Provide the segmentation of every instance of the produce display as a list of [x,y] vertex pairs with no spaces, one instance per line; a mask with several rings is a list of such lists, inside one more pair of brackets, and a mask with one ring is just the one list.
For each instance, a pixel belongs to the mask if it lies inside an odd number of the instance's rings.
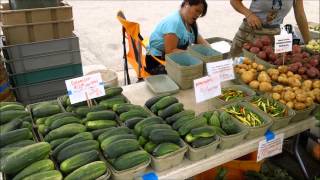
[[311,26],[309,24],[309,29],[311,30],[320,32],[320,24],[315,25]]
[[1,113],[0,120],[0,158],[4,158],[20,149],[25,146],[30,145],[35,143],[32,131],[31,117],[29,112],[27,112],[22,104],[18,103],[4,102],[0,102],[0,115]]
[[307,49],[312,52],[316,53],[320,53],[320,39],[316,40],[312,39],[314,40],[309,41],[307,45],[306,46]]
[[259,115],[253,112],[249,109],[245,107],[242,105],[233,105],[229,107],[222,109],[234,117],[239,121],[245,125],[251,127],[257,127],[263,125],[265,122]]
[[227,88],[229,89],[222,89],[222,94],[219,96],[217,97],[220,99],[227,102],[234,99],[246,97],[248,95],[244,94],[246,93],[240,90],[233,89]]
[[148,153],[140,149],[140,145],[136,138],[136,136],[130,128],[124,127],[120,127],[116,128],[114,127],[105,130],[104,133],[100,134],[98,138],[102,150],[105,157],[108,161],[116,170],[121,171],[126,170],[139,165],[144,164],[150,161],[150,157]]
[[59,171],[55,170],[54,162],[48,158],[49,154],[51,150],[50,144],[45,142],[41,142],[39,143],[35,143],[23,146],[24,147],[19,147],[19,149],[12,153],[0,159],[0,171],[6,174],[14,180],[19,180],[24,179],[29,180],[38,179],[42,179],[50,177],[57,180],[61,180],[63,179],[62,175]]
[[263,97],[261,97],[257,96],[259,97],[255,97],[249,102],[252,104],[256,107],[257,107],[261,110],[268,114],[269,114],[273,117],[282,117],[287,116],[288,113],[286,108],[282,107],[279,103],[273,100],[268,100],[270,99]]
[[271,64],[275,64],[275,61],[277,61],[277,56],[274,52],[272,45],[273,45],[273,41],[271,40],[269,36],[262,36],[261,38],[257,38],[252,42],[248,42],[243,44],[243,48],[247,50],[252,53],[256,54],[258,57],[271,63]]

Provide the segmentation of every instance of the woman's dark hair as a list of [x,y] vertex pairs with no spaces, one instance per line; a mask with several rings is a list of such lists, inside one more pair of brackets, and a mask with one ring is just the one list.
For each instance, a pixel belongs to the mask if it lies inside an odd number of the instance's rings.
[[204,7],[203,11],[201,15],[201,17],[204,17],[206,15],[207,9],[207,5],[208,7],[206,0],[183,0],[182,5],[181,3],[181,7],[184,7],[187,2],[190,6],[202,4]]

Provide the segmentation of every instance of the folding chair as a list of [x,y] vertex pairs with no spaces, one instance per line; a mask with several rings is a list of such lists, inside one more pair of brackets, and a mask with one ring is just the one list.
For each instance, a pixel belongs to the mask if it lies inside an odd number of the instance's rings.
[[[146,71],[146,59],[144,53],[143,55],[142,46],[145,50],[146,49],[146,45],[147,43],[143,38],[140,33],[140,26],[139,24],[135,22],[131,22],[127,20],[126,19],[122,11],[117,12],[117,18],[120,22],[122,25],[123,42],[123,46],[124,56],[123,54],[124,62],[124,76],[125,84],[131,84],[128,68],[128,62],[131,64],[137,75],[138,80],[138,82],[151,75]],[[153,58],[161,64],[164,65],[166,61],[156,58],[154,55]],[[128,43],[129,50],[127,54],[126,40]]]

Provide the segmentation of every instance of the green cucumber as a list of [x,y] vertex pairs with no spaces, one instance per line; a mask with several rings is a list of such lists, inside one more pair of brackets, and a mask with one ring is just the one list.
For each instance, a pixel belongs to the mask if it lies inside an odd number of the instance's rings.
[[20,140],[22,141],[18,141],[18,142],[7,145],[4,147],[22,147],[36,143],[32,140]]
[[135,118],[131,118],[125,121],[124,124],[125,126],[131,129],[134,129],[134,126],[139,122],[143,120],[145,118],[139,117],[133,117]]
[[197,148],[208,145],[209,144],[216,140],[214,137],[209,137],[205,138],[201,137],[202,138],[199,138],[195,140],[191,143],[191,145],[193,148]]
[[53,161],[49,159],[45,159],[33,163],[25,168],[20,172],[16,175],[14,176],[13,180],[20,180],[24,179],[24,178],[37,173],[40,172],[54,170],[55,168]]
[[5,111],[12,110],[23,110],[21,111],[25,110],[25,107],[23,105],[19,104],[8,104],[0,107],[0,113],[1,113]]
[[196,118],[192,121],[191,121],[187,124],[185,124],[178,129],[180,130],[178,130],[180,135],[183,136],[184,136],[189,133],[192,129],[200,127],[207,125],[207,121],[206,118],[202,117],[198,117]]
[[142,136],[139,136],[138,141],[140,146],[144,146],[148,141],[147,139]]
[[107,128],[99,129],[91,131],[92,135],[93,135],[94,139],[97,139],[99,135],[100,135],[105,132],[109,130],[107,129],[114,128],[116,127],[111,127]]
[[66,148],[66,147],[76,143],[88,140],[93,140],[93,135],[89,132],[82,132],[84,133],[80,133],[70,138],[56,147],[53,151],[52,154],[55,157],[57,157],[58,153],[63,149]]
[[165,94],[160,95],[156,96],[155,96],[149,99],[145,102],[145,106],[150,109],[154,104],[164,97],[171,95],[168,93]]
[[147,152],[143,151],[144,150],[140,150],[138,151],[134,151],[123,155],[119,157],[115,160],[113,164],[115,169],[119,171],[120,171],[124,170],[129,169],[143,163],[150,161],[150,157]]
[[15,174],[17,173],[29,165],[35,162],[43,159],[49,155],[51,148],[50,149],[50,144],[45,142],[42,142],[38,143],[26,146],[20,149],[0,160],[0,170],[5,173],[8,174]]
[[116,116],[115,112],[108,110],[102,110],[104,111],[90,112],[86,115],[87,121],[98,120],[115,120]]
[[172,104],[167,107],[160,112],[159,113],[158,115],[164,119],[180,112],[183,110],[183,104],[181,103],[175,103],[173,104]]
[[121,114],[129,111],[135,109],[139,110],[143,110],[143,107],[138,105],[130,104],[117,104],[113,106],[113,112],[114,110],[117,114]]
[[135,151],[139,150],[140,148],[138,141],[135,139],[122,139],[111,143],[106,146],[103,152],[106,158],[112,158],[110,159],[116,158],[124,154]]
[[67,176],[66,176],[64,180],[89,180],[96,179],[103,175],[107,171],[107,167],[105,163],[101,161],[97,161],[90,163],[79,168],[74,171]]
[[113,120],[93,120],[91,121],[87,121],[86,124],[87,129],[92,130],[102,129],[106,128],[113,127],[117,126],[117,122]]
[[68,124],[60,127],[51,131],[45,136],[44,140],[48,142],[52,141],[53,140],[61,138],[70,137],[79,133],[84,132],[86,131],[86,127],[84,125],[72,123],[73,124]]
[[58,153],[57,158],[58,162],[61,162],[77,154],[93,150],[99,150],[99,143],[95,140],[87,140],[85,141],[84,141],[72,144],[64,148]]
[[60,119],[66,117],[73,117],[77,116],[73,113],[69,112],[62,112],[64,113],[59,113],[46,118],[45,123],[46,126],[50,127],[53,122],[58,119]]
[[50,142],[51,148],[52,149],[54,149],[58,146],[70,138],[58,138],[60,139],[56,139]]
[[169,143],[165,142],[167,143],[162,143],[160,144],[153,150],[152,155],[156,157],[158,157],[174,152],[180,149],[180,146],[177,145],[173,143]]
[[30,112],[18,110],[9,110],[7,111],[1,112],[0,124],[2,125],[11,121],[12,120],[20,117],[20,118],[31,115],[28,113]]
[[33,136],[32,137],[32,132],[28,129],[26,128],[22,128],[24,129],[19,129],[15,130],[5,133],[1,133],[0,136],[0,148],[10,144],[18,142],[18,141],[31,139]]
[[100,146],[102,150],[105,150],[108,145],[113,142],[115,142],[122,139],[136,139],[136,136],[132,134],[118,134],[120,135],[115,135],[108,137],[102,141]]
[[208,137],[212,137],[216,135],[216,130],[211,126],[204,126],[196,128],[195,128],[190,131],[190,134],[191,132],[192,136],[197,137],[202,137],[206,138]]
[[55,104],[40,104],[38,105],[34,108],[32,108],[32,113],[35,118],[47,117],[58,113],[61,113],[61,109],[59,105]]
[[157,144],[156,144],[151,141],[147,142],[144,146],[144,148],[148,153],[152,153],[153,151],[157,146]]
[[52,122],[50,126],[49,125],[49,129],[53,130],[58,128],[64,125],[74,123],[79,123],[80,125],[81,121],[79,118],[71,116],[72,117],[64,117],[60,119],[58,119]]
[[135,125],[134,130],[136,134],[140,135],[143,128],[148,125],[155,124],[163,124],[166,122],[160,117],[156,116],[152,116],[147,118],[146,118],[143,120],[139,122]]
[[165,119],[167,123],[172,124],[178,120],[179,119],[185,116],[195,116],[195,111],[191,110],[184,110],[180,112],[169,117],[168,117]]
[[131,110],[127,112],[121,114],[120,117],[119,117],[122,122],[124,122],[129,119],[136,117],[141,117],[145,118],[151,116],[150,113],[149,113],[144,110],[132,109],[134,110]]
[[171,129],[157,129],[150,132],[149,139],[156,144],[158,144],[166,142],[178,143],[180,142],[180,138],[179,133]]
[[19,147],[4,147],[0,149],[0,158],[2,158],[9,155],[18,150],[22,148]]
[[13,130],[17,129],[21,126],[22,122],[22,119],[20,118],[16,118],[7,123],[0,126],[0,134],[6,133]]
[[122,134],[132,134],[132,130],[126,127],[120,127],[118,128],[114,128],[109,130],[105,132],[100,135],[99,134],[98,141],[101,142],[105,139],[112,136]]
[[25,180],[34,180],[38,179],[45,180],[62,180],[63,178],[62,174],[59,171],[55,170],[51,170],[49,171],[45,171],[36,173],[31,175],[24,178],[22,179]]
[[177,130],[182,126],[185,124],[187,124],[195,119],[195,117],[193,116],[184,116],[180,118],[172,124],[173,129]]
[[157,113],[160,110],[164,109],[172,104],[177,103],[178,103],[178,99],[172,96],[167,96],[160,99],[160,100],[153,105],[152,105],[150,109],[153,113]]
[[93,150],[91,151],[80,153],[67,159],[62,162],[60,166],[60,170],[64,173],[69,173],[81,167],[94,161],[99,159],[99,153],[97,150]]
[[141,134],[141,136],[143,136],[145,138],[149,138],[149,136],[152,130],[159,129],[172,129],[170,125],[166,124],[151,124],[153,125],[148,125],[143,127]]

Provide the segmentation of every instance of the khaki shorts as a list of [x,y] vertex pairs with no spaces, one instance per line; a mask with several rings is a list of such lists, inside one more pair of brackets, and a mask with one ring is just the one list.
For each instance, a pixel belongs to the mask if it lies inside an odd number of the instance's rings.
[[240,26],[239,29],[234,38],[232,44],[230,51],[232,57],[238,57],[242,52],[242,47],[244,43],[252,41],[256,38],[261,36],[266,35],[270,36],[271,39],[274,39],[274,35],[276,35],[280,34],[280,28],[263,28],[256,30],[252,28],[244,21],[243,22]]

